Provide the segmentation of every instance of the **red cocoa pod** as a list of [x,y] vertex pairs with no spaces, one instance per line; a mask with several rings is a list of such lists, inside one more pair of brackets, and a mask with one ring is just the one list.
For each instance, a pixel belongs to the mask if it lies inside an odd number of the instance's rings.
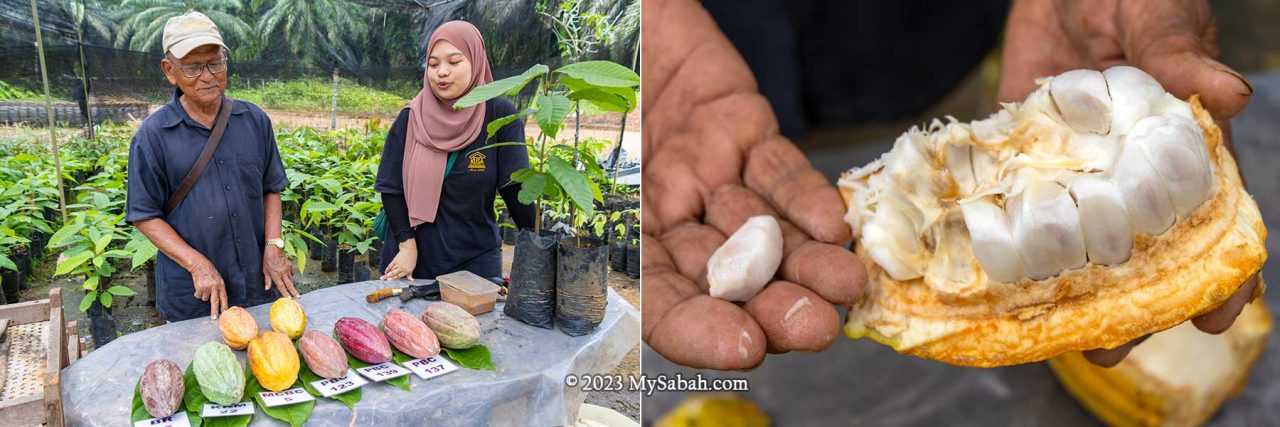
[[151,362],[145,367],[140,380],[139,392],[146,410],[152,417],[161,418],[171,416],[181,407],[185,389],[182,369],[175,363],[169,360],[159,359]]
[[320,377],[331,379],[346,376],[349,367],[346,355],[339,343],[330,336],[314,330],[307,330],[298,341],[299,349],[309,369]]
[[421,359],[437,355],[440,351],[440,344],[434,332],[422,321],[416,317],[401,310],[393,309],[385,315],[381,323],[383,331],[392,345],[404,353],[413,357]]
[[334,331],[340,343],[344,349],[357,359],[367,363],[376,364],[388,361],[392,356],[392,351],[386,338],[382,332],[372,324],[359,318],[345,317],[338,320],[335,325]]

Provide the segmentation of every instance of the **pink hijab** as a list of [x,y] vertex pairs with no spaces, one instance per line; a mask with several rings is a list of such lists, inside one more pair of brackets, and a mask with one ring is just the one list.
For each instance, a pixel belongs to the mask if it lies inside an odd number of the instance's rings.
[[[481,132],[485,114],[485,103],[459,110],[452,109],[456,100],[441,99],[434,93],[424,71],[422,91],[409,103],[410,111],[402,171],[405,194],[411,226],[415,227],[423,223],[435,221],[442,189],[448,153],[456,152],[470,145]],[[456,46],[471,61],[472,79],[464,94],[476,87],[493,81],[482,36],[475,26],[465,21],[450,21],[437,28],[429,39],[428,52],[442,39]]]

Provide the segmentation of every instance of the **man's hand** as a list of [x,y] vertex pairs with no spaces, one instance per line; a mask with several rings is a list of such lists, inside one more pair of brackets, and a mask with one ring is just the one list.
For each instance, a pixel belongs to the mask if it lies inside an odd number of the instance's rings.
[[[1252,88],[1239,73],[1217,61],[1216,25],[1206,0],[1017,0],[1014,4],[1007,24],[997,99],[1003,102],[1020,101],[1037,88],[1034,79],[1082,68],[1103,70],[1112,66],[1127,64],[1140,68],[1157,79],[1167,91],[1182,99],[1198,93],[1204,105],[1223,128],[1229,144],[1229,130],[1225,121],[1243,110],[1252,93]],[[1256,292],[1257,276],[1245,283],[1235,295],[1217,309],[1191,320],[1200,330],[1216,334],[1226,330]],[[1145,337],[1115,348],[1086,351],[1085,357],[1096,365],[1115,366]]]
[[406,277],[409,281],[413,280],[413,273],[415,269],[418,256],[416,243],[416,239],[410,239],[398,244],[399,250],[397,254],[389,264],[380,279],[386,281],[398,280]]
[[213,264],[207,260],[197,262],[190,271],[192,275],[196,298],[210,303],[210,309],[211,319],[217,319],[221,313],[228,309],[228,301],[224,281]]
[[[757,91],[755,80],[744,61],[696,0],[650,0],[641,5],[647,23],[642,29],[644,62],[643,151],[643,274],[642,335],[649,346],[674,362],[695,368],[750,369],[762,363],[765,352],[816,351],[830,346],[839,331],[839,317],[833,305],[848,305],[860,298],[867,275],[856,256],[841,245],[850,239],[850,227],[842,220],[845,210],[838,192],[779,131],[770,105]],[[785,239],[779,278],[743,306],[708,296],[706,260],[750,215],[775,215],[782,227]]]
[[270,290],[274,284],[282,297],[290,297],[297,298],[301,296],[296,289],[292,280],[294,272],[294,265],[283,251],[283,250],[273,245],[266,245],[263,258],[263,270],[265,282],[265,289]]

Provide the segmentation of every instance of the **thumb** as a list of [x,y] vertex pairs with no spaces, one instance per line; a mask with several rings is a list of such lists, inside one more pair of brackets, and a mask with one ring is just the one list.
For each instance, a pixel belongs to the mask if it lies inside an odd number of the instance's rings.
[[[1183,100],[1194,94],[1200,94],[1202,102],[1215,119],[1226,120],[1239,113],[1247,104],[1254,90],[1240,73],[1217,61],[1216,27],[1207,3],[1200,1],[1157,1],[1153,2],[1122,2],[1121,19],[1129,25],[1122,26],[1127,30],[1123,38],[1126,56],[1131,63],[1152,75],[1170,92]],[[1144,3],[1133,7],[1125,7],[1132,3]]]

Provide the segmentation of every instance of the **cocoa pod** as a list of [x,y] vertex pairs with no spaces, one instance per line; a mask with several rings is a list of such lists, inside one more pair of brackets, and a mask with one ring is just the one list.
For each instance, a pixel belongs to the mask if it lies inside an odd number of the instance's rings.
[[209,342],[199,348],[192,362],[192,369],[197,382],[206,398],[215,403],[222,405],[228,405],[240,402],[243,396],[245,385],[244,371],[230,348],[225,344],[218,342]]
[[258,335],[258,327],[255,320],[247,311],[238,306],[234,306],[221,314],[219,318],[219,329],[225,343],[232,348],[236,350],[244,350],[248,345],[248,343]]
[[433,356],[440,352],[440,345],[435,334],[424,322],[410,314],[401,310],[393,309],[385,315],[381,323],[383,331],[391,344],[404,353],[410,356],[421,359]]
[[366,321],[358,318],[344,317],[336,321],[334,331],[340,343],[344,349],[357,359],[367,363],[376,364],[388,361],[392,356],[392,352],[386,337],[377,327]]
[[269,311],[269,320],[273,330],[287,335],[289,339],[296,339],[301,336],[306,326],[307,321],[306,316],[301,306],[297,301],[290,298],[282,297],[273,303]]
[[330,336],[315,330],[307,330],[298,341],[298,348],[310,370],[321,377],[330,379],[343,377],[347,374],[349,367],[346,355],[339,343]]
[[250,368],[258,382],[266,389],[272,391],[281,391],[287,389],[296,382],[299,369],[298,355],[291,340],[283,332],[269,331],[263,333],[249,343],[247,357]]
[[422,316],[422,320],[431,330],[435,332],[442,346],[454,349],[464,349],[472,347],[477,343],[481,332],[478,320],[459,306],[445,302],[430,303]]
[[145,368],[140,379],[139,390],[145,409],[152,417],[161,418],[171,416],[181,407],[185,390],[182,369],[175,363],[168,360],[161,359],[150,362]]

